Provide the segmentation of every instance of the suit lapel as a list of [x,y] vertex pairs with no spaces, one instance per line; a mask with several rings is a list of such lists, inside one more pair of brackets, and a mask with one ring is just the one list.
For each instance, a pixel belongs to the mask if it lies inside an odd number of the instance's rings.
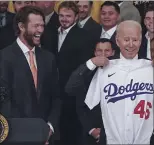
[[91,27],[92,21],[93,21],[91,17],[90,17],[86,23],[85,24],[83,28],[86,30],[89,30]]
[[28,63],[26,58],[21,49],[17,43],[18,42],[15,42],[12,47],[14,47],[14,49],[13,50],[15,55],[17,55],[17,61],[16,62],[17,66],[20,66],[20,68],[23,72],[23,69],[27,75],[27,77],[30,81],[30,83],[33,83],[33,87],[34,86],[32,74]]
[[68,48],[65,46],[69,45],[70,41],[70,39],[73,35],[75,28],[76,30],[77,25],[76,25],[72,27],[66,36],[61,46],[59,53],[62,53],[63,49]]
[[36,54],[37,70],[37,96],[39,99],[40,100],[41,93],[42,87],[42,86],[43,77],[45,73],[44,70],[45,72],[44,66],[45,66],[42,55],[41,56],[42,52],[41,54],[41,48],[37,47],[35,50]]

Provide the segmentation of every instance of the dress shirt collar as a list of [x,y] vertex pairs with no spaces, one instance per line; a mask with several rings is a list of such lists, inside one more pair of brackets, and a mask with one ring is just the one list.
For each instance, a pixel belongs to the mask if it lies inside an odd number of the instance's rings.
[[[29,48],[21,41],[19,37],[18,37],[16,41],[17,41],[17,43],[23,52],[25,54],[26,54],[30,51]],[[35,54],[35,46],[31,51],[33,51]]]
[[76,25],[76,23],[73,24],[73,25],[66,29],[62,32],[62,30],[60,26],[58,29],[59,34],[66,34],[70,31],[72,27]]
[[107,31],[106,32],[102,26],[102,34],[107,33],[111,38],[112,36],[116,30],[117,29],[117,25],[115,26]]
[[150,39],[148,32],[145,34],[146,39]]
[[82,20],[78,22],[81,28],[83,28],[85,24],[89,19],[91,16],[88,16],[88,17],[83,20]]

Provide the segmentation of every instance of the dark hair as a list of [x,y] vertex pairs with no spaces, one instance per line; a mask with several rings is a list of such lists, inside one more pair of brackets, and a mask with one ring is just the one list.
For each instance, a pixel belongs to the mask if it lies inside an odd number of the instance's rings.
[[120,14],[120,8],[116,2],[109,1],[105,1],[101,6],[101,10],[103,7],[104,6],[113,6],[115,8],[116,12]]
[[154,11],[154,4],[149,4],[148,8],[146,9],[144,17],[145,17],[146,13],[152,11]]
[[[93,1],[89,0],[88,1],[91,7],[93,5]],[[75,1],[77,5],[77,3],[80,1]]]
[[14,27],[16,35],[19,35],[20,34],[20,30],[18,26],[19,23],[21,22],[25,24],[29,23],[28,22],[28,18],[30,14],[34,14],[42,16],[44,22],[45,22],[45,18],[44,14],[41,10],[40,8],[33,6],[26,6],[22,8],[17,13],[14,19]]
[[58,14],[60,10],[60,9],[64,8],[71,9],[75,14],[76,16],[79,12],[79,10],[75,2],[71,1],[65,1],[61,3],[58,8]]
[[115,50],[116,45],[109,39],[105,38],[101,38],[98,40],[97,41],[96,45],[99,43],[106,43],[106,42],[110,43],[113,50]]

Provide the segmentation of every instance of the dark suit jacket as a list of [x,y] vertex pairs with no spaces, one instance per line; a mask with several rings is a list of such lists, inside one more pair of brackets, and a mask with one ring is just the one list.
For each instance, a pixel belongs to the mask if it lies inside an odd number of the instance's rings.
[[93,41],[86,31],[80,28],[76,25],[74,26],[73,26],[67,35],[61,47],[59,53],[58,51],[57,58],[59,71],[61,91],[64,91],[64,88],[71,74],[79,65],[83,63],[90,58],[91,58],[92,55],[94,50],[94,45],[95,45]]
[[6,25],[11,24],[12,24],[15,14],[10,12],[7,12],[6,15]]
[[41,46],[42,48],[47,50],[53,53],[54,54],[58,53],[57,52],[56,47],[57,49],[58,40],[57,42],[58,29],[60,25],[58,17],[58,14],[55,12],[54,12],[50,19],[48,23],[45,27],[44,32],[41,39]]
[[6,14],[6,26],[5,26],[1,28],[0,29],[0,49],[2,49],[8,46],[9,45],[10,45],[14,42],[16,38],[15,33],[13,26],[13,21],[15,14],[8,12]]
[[94,39],[98,40],[100,37],[102,29],[101,25],[97,23],[97,22],[92,19],[92,17],[90,17],[88,21],[87,21],[83,27],[83,29],[84,29],[90,33],[92,35],[93,39]]
[[45,120],[47,122],[49,121],[52,125],[54,129],[55,134],[55,136],[58,130],[58,121],[60,113],[60,102],[58,82],[58,76],[57,69],[54,57],[50,52],[47,52],[37,47],[35,51],[36,53],[36,58],[38,73],[38,82],[37,91],[36,91],[31,71],[28,63],[22,51],[18,45],[16,41],[13,44],[6,48],[0,51],[0,76],[8,83],[8,87],[10,91],[10,96],[11,105],[9,111],[4,115],[10,118],[41,118]]
[[146,37],[144,36],[146,35],[142,35],[142,40],[140,48],[139,53],[140,56],[146,58],[147,56],[147,44],[148,42]]

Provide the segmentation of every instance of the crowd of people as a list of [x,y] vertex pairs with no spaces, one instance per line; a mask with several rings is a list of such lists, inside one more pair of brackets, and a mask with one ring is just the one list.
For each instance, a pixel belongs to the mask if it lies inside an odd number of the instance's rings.
[[[15,13],[8,12],[8,1],[0,1],[0,76],[7,86],[9,92],[7,95],[7,101],[3,100],[0,110],[0,114],[3,114],[7,118],[41,118],[46,122],[50,129],[48,138],[45,144],[56,145],[91,145],[122,144],[154,144],[153,128],[153,113],[154,115],[153,107],[154,101],[153,94],[154,88],[153,84],[154,36],[154,3],[150,3],[143,17],[131,1],[106,1],[101,5],[100,12],[100,23],[98,23],[90,16],[93,4],[93,1],[65,1],[60,4],[58,8],[58,13],[54,12],[55,1],[13,1]],[[144,26],[140,24],[143,20]],[[141,29],[145,27],[146,31]]]

